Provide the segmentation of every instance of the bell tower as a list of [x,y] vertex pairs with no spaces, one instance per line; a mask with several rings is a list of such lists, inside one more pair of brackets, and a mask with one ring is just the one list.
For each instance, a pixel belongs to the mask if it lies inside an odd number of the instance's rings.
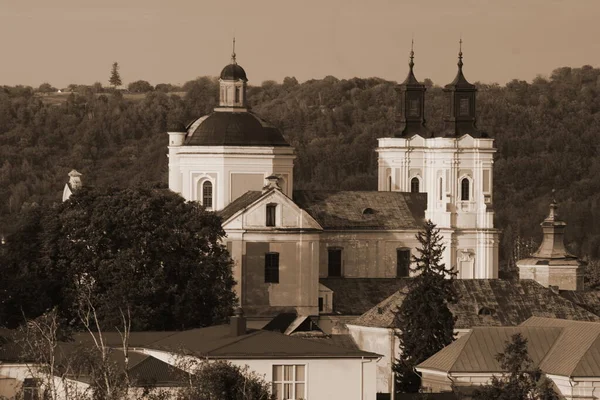
[[494,141],[476,128],[476,87],[467,81],[463,72],[463,56],[461,39],[458,56],[458,71],[454,80],[444,88],[449,100],[448,114],[444,119],[444,130],[433,132],[426,129],[423,111],[425,88],[414,79],[412,49],[408,77],[400,86],[400,131],[391,138],[378,138],[378,187],[380,191],[421,192],[427,193],[427,206],[424,217],[435,223],[444,237],[446,248],[443,261],[457,270],[459,278],[498,278],[498,232],[493,225],[492,189]]
[[425,125],[424,108],[425,93],[426,89],[424,85],[419,82],[416,78],[413,71],[414,63],[414,40],[411,44],[409,67],[409,71],[405,80],[395,88],[400,97],[399,112],[397,120],[399,130],[395,133],[394,137],[410,137],[418,134],[424,137],[427,137]]
[[219,106],[225,110],[246,111],[247,107],[246,93],[247,89],[247,79],[245,73],[241,73],[236,60],[235,45],[235,36],[233,42],[231,60],[230,64],[226,66],[219,79],[220,85],[220,93]]

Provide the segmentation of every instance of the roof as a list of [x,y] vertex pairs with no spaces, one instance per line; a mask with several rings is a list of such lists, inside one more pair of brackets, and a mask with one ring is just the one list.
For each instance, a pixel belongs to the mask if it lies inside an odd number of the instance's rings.
[[211,359],[260,359],[303,358],[356,358],[361,357],[376,358],[380,355],[359,350],[308,339],[285,335],[280,333],[262,330],[252,331],[240,336],[231,336],[229,324],[197,329],[181,332],[152,344],[146,347],[161,350],[175,351],[186,350],[195,355]]
[[559,328],[521,327],[477,327],[457,340],[418,365],[418,368],[431,369],[446,372],[503,372],[496,355],[504,351],[506,343],[510,341],[512,335],[520,333],[527,339],[528,353],[533,362],[533,368],[538,367],[545,356],[550,350],[563,330]]
[[[456,319],[455,328],[464,329],[476,326],[516,326],[533,316],[589,321],[600,321],[600,317],[557,294],[533,280],[471,279],[457,280],[453,280],[453,286],[458,296],[457,303],[448,305]],[[396,291],[352,322],[353,325],[387,328],[392,328],[396,327],[394,312],[402,303],[408,290],[408,277],[403,280],[398,280],[399,285]],[[339,293],[334,291],[334,303]],[[347,297],[351,294],[342,294],[342,299]],[[339,290],[349,290],[341,286]]]
[[343,191],[306,190],[302,191],[294,191],[293,198],[295,203],[310,214],[325,230],[350,229],[379,230],[410,229],[420,229],[424,221],[427,197],[425,193],[415,193],[372,191]]
[[230,203],[223,209],[216,213],[225,221],[229,219],[239,211],[244,209],[248,207],[262,197],[263,192],[259,191],[248,191]]
[[333,299],[333,313],[344,315],[360,315],[368,311],[382,301],[393,295],[400,289],[406,287],[410,278],[321,278],[319,282],[334,292]]
[[583,291],[569,290],[560,291],[560,295],[566,299],[587,310],[597,315],[600,315],[600,291],[596,290],[587,290]]
[[289,146],[279,129],[269,124],[254,114],[248,111],[215,111],[210,114],[197,119],[189,125],[186,137],[184,141],[184,145],[195,146]]
[[490,373],[503,372],[496,358],[497,354],[503,352],[512,335],[520,332],[527,341],[528,353],[533,362],[533,367],[538,367],[547,374],[571,377],[600,377],[600,323],[538,317],[533,317],[516,327],[477,327],[420,364],[418,368],[438,370],[446,373],[457,372],[486,372]]
[[245,70],[237,63],[232,63],[225,66],[222,70],[220,74],[220,79],[225,80],[239,80],[248,81]]

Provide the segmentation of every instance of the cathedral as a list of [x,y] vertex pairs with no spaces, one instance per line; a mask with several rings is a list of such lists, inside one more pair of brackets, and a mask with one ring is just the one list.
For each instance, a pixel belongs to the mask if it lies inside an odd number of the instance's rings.
[[449,98],[443,131],[430,131],[425,124],[426,87],[416,79],[414,72],[414,54],[411,49],[408,76],[398,87],[398,118],[394,136],[378,138],[378,191],[294,190],[293,168],[295,152],[279,130],[252,112],[247,101],[247,74],[237,62],[234,50],[230,63],[221,70],[219,104],[212,113],[199,118],[177,132],[168,132],[169,188],[191,201],[197,201],[221,215],[226,236],[224,241],[234,261],[234,274],[240,304],[249,316],[270,316],[283,312],[293,312],[305,316],[331,313],[336,293],[325,283],[332,279],[409,277],[411,258],[418,244],[415,236],[426,219],[433,221],[441,231],[445,244],[444,262],[455,269],[459,279],[485,279],[498,277],[498,231],[493,224],[493,171],[494,141],[476,126],[476,87],[467,81],[463,73],[462,51],[459,52],[457,77],[443,89]]

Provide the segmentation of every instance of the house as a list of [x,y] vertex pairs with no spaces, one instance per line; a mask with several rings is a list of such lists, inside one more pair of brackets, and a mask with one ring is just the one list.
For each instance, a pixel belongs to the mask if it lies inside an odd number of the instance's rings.
[[504,350],[506,344],[514,333],[519,333],[527,340],[528,353],[532,360],[534,368],[538,368],[553,382],[556,389],[565,399],[597,399],[600,392],[600,323],[537,317],[533,317],[516,327],[477,327],[417,366],[417,370],[422,374],[422,386],[433,391],[448,391],[452,385],[462,388],[470,388],[490,382],[492,376],[505,374],[495,356]]
[[212,113],[198,118],[185,127],[172,127],[169,132],[169,188],[191,201],[196,201],[221,215],[227,236],[224,241],[234,261],[234,276],[240,304],[252,318],[271,317],[283,312],[293,312],[305,316],[324,315],[325,324],[334,325],[332,307],[338,293],[321,280],[328,278],[359,278],[372,279],[408,277],[412,255],[418,244],[414,236],[427,218],[440,227],[446,249],[443,256],[444,262],[457,270],[459,279],[486,279],[498,277],[498,230],[493,227],[493,171],[494,141],[476,127],[476,87],[468,82],[463,73],[462,50],[459,54],[458,71],[454,80],[445,87],[449,100],[448,114],[444,120],[444,129],[436,133],[426,128],[424,113],[425,87],[416,80],[413,69],[415,53],[411,51],[408,77],[398,87],[399,99],[397,129],[393,137],[378,138],[378,191],[325,191],[295,190],[293,177],[294,151],[279,130],[251,111],[247,101],[247,73],[238,63],[234,51],[230,63],[221,70],[219,104]]
[[[516,327],[532,316],[584,321],[600,322],[600,316],[587,310],[568,300],[551,289],[543,286],[533,280],[527,279],[517,281],[511,280],[492,279],[454,280],[453,286],[458,298],[457,303],[448,305],[455,318],[455,331],[458,338],[468,333],[476,327]],[[399,356],[399,345],[396,335],[403,327],[396,325],[395,312],[401,305],[408,291],[409,279],[397,280],[397,291],[354,320],[346,321],[347,331],[361,349],[381,354],[382,358],[377,363],[377,392],[389,393],[393,391],[392,365]],[[370,296],[376,298],[371,291]],[[338,293],[342,291],[338,286]]]
[[[174,391],[183,384],[182,373],[189,370],[189,361],[227,361],[241,367],[247,366],[266,380],[271,386],[278,399],[309,399],[313,400],[337,398],[371,400],[376,399],[376,379],[375,364],[380,356],[374,353],[362,351],[347,337],[334,337],[322,335],[306,338],[265,330],[247,329],[246,318],[238,312],[228,324],[175,332],[132,332],[129,337],[128,357],[128,372],[133,382],[133,393],[138,394],[148,387],[170,391]],[[23,387],[32,393],[41,393],[44,388],[36,379],[40,372],[39,367],[30,360],[24,360],[18,347],[13,340],[11,346],[0,349],[0,394],[10,397]],[[94,346],[94,338],[88,333],[76,334],[73,342],[61,343],[57,348],[59,371],[63,371],[69,356],[74,350]],[[66,374],[64,379],[54,378],[62,392],[76,390],[82,394],[89,388],[89,378],[84,374]],[[124,360],[122,338],[118,332],[107,332],[102,335],[105,346],[112,349],[110,353],[111,360],[123,366]]]

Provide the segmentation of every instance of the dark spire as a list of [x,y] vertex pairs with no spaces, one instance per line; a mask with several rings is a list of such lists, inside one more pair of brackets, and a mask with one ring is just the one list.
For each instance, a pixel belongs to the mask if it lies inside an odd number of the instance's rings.
[[413,69],[414,65],[414,39],[411,42],[411,49],[409,59],[409,71],[405,80],[396,89],[400,95],[400,100],[399,115],[396,121],[399,126],[399,131],[395,133],[395,137],[410,137],[418,134],[424,137],[428,136],[425,126],[424,111],[424,102],[425,86],[416,79]]
[[236,60],[235,45],[235,35],[233,38],[232,52],[231,59],[231,64],[237,64]]
[[476,125],[476,86],[468,82],[463,73],[463,66],[462,37],[459,41],[458,64],[457,62],[458,70],[456,76],[452,82],[444,87],[444,91],[449,93],[449,104],[447,113],[444,119],[444,130],[440,133],[436,133],[436,136],[451,137],[459,137],[468,134],[474,137],[488,137],[485,133],[478,131]]

